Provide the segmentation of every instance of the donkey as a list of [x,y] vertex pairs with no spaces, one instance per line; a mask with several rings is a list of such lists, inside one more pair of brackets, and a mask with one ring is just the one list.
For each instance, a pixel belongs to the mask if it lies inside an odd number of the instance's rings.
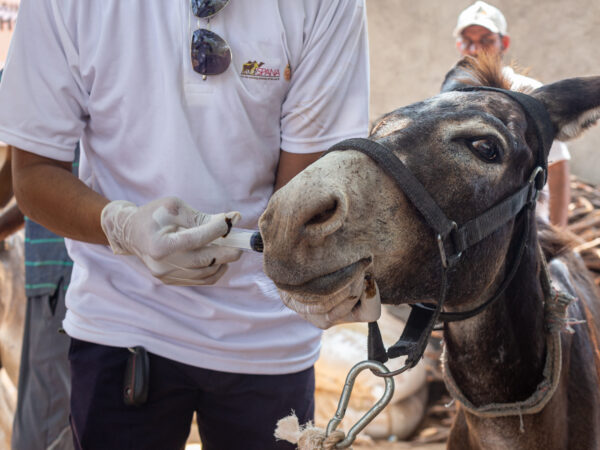
[[[374,322],[380,313],[380,303],[407,304],[426,310],[424,303],[434,303],[421,342],[436,320],[444,321],[444,366],[446,386],[459,405],[447,446],[451,449],[599,449],[600,441],[599,297],[579,258],[568,250],[568,239],[534,220],[536,194],[544,182],[547,153],[552,139],[573,140],[600,117],[600,77],[574,78],[546,85],[526,95],[512,96],[507,91],[474,89],[481,84],[509,90],[498,63],[484,60],[459,64],[445,82],[452,90],[386,114],[374,124],[368,143],[344,141],[276,192],[258,223],[264,242],[264,269],[280,291],[284,303],[322,329],[345,320]],[[403,166],[402,176],[390,167]]]

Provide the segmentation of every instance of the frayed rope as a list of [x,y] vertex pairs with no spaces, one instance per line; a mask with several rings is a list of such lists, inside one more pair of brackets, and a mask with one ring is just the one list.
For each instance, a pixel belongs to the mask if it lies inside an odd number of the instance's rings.
[[550,300],[545,302],[545,315],[547,328],[550,333],[559,332],[566,332],[573,335],[575,331],[572,326],[586,323],[586,321],[574,318],[566,317],[566,312],[568,307],[571,302],[578,301],[578,299],[568,294],[552,288],[550,289]]
[[296,415],[293,411],[289,416],[281,419],[277,422],[277,426],[274,435],[278,440],[284,440],[293,444],[297,444],[298,450],[335,450],[336,444],[344,440],[345,436],[344,432],[340,430],[335,430],[328,436],[326,436],[325,430],[314,426],[311,421],[306,424],[301,426]]

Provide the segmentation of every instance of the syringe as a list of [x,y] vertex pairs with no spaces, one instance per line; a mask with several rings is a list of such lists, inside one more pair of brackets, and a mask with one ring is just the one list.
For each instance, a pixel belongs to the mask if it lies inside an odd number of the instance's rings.
[[236,228],[232,228],[227,235],[227,236],[216,239],[210,244],[237,248],[243,250],[250,251],[263,252],[263,242],[259,231]]

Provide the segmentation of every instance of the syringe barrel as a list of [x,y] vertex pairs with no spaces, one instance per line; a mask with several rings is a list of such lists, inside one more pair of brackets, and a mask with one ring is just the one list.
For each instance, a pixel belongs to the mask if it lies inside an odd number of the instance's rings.
[[259,231],[236,228],[232,228],[227,235],[227,236],[219,238],[212,242],[211,244],[231,247],[249,251],[254,251],[262,253],[263,249],[263,242]]

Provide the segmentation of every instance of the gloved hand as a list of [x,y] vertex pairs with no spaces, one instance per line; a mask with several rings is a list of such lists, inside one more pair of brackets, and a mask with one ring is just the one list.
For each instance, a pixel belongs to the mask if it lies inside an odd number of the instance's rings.
[[139,207],[133,203],[119,200],[110,202],[103,208],[101,216],[101,226],[115,254],[136,255],[149,268],[151,273],[166,284],[179,285],[202,285],[213,284],[223,275],[227,268],[227,263],[235,261],[241,257],[241,250],[222,246],[208,245],[213,240],[227,234],[232,225],[239,221],[241,217],[238,211],[213,215],[205,214],[194,209],[178,198],[167,197],[158,199]]

